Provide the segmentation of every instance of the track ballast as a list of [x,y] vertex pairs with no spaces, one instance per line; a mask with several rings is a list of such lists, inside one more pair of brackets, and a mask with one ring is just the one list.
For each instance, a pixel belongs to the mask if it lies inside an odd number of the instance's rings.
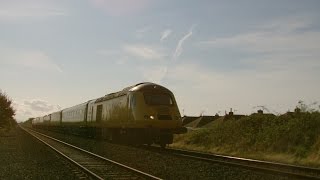
[[156,180],[162,179],[143,172],[133,168],[127,166],[106,158],[90,152],[75,146],[59,140],[38,132],[28,129],[21,127],[24,130],[51,148],[59,154],[63,156],[78,167],[88,176],[94,179],[158,179]]

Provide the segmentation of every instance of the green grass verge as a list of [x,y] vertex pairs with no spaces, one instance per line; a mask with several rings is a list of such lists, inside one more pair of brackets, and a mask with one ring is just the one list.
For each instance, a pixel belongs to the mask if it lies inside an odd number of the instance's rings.
[[299,113],[292,113],[279,116],[259,114],[255,114],[236,120],[231,119],[227,120],[218,120],[209,127],[203,129],[195,130],[186,134],[175,136],[174,142],[171,147],[195,150],[243,157],[287,163],[303,165],[316,167],[320,167],[320,112],[301,112]]

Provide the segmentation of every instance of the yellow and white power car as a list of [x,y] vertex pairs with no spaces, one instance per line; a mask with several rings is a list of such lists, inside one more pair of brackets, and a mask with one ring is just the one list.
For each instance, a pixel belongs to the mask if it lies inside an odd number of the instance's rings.
[[176,101],[172,92],[166,88],[157,84],[151,83],[141,83],[125,88],[121,91],[109,94],[99,98],[87,101],[87,102],[47,115],[45,123],[38,121],[33,124],[35,126],[44,126],[54,128],[66,132],[76,132],[79,134],[84,134],[96,136],[108,139],[114,141],[125,141],[134,144],[150,144],[155,143],[164,147],[168,144],[171,144],[173,140],[173,134],[186,133],[186,129],[182,125],[181,116]]

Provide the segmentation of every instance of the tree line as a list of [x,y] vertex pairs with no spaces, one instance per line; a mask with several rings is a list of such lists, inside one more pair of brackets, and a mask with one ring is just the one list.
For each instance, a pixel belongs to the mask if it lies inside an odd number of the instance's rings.
[[0,129],[2,128],[9,129],[16,125],[17,123],[15,119],[14,120],[15,111],[12,104],[12,100],[8,97],[8,95],[0,90]]

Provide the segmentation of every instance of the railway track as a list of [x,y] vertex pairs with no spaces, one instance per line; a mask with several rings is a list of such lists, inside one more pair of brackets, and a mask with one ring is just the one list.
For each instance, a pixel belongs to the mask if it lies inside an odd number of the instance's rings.
[[[203,161],[230,166],[238,167],[255,171],[263,172],[267,174],[273,174],[282,176],[287,177],[290,179],[320,179],[320,169],[316,168],[312,168],[285,164],[257,160],[241,158],[228,156],[219,155],[208,153],[201,153],[201,152],[170,148],[164,149],[154,146],[142,146],[143,149],[154,151],[161,153],[166,153],[181,157],[190,158],[198,160]],[[125,175],[123,179],[161,179],[150,175],[144,176],[137,175],[136,173],[132,173],[135,175]],[[95,177],[93,178],[98,179],[104,178],[109,179],[116,179],[116,176],[111,176],[112,178],[107,176],[103,177],[103,176],[99,178]],[[37,131],[32,133],[38,133]],[[92,172],[97,172],[93,170]]]
[[259,171],[272,174],[276,174],[287,177],[297,179],[320,179],[320,169],[286,164],[256,160],[243,158],[228,156],[219,155],[208,153],[203,153],[195,151],[185,150],[180,149],[168,148],[164,150],[158,147],[150,146],[152,147],[145,147],[159,152],[164,153],[164,152],[179,156],[215,163],[223,164],[229,166],[233,166],[240,167],[253,170],[255,171]]
[[92,179],[153,179],[158,180],[162,178],[159,178],[154,176],[143,172],[133,168],[127,166],[106,158],[90,152],[80,148],[64,142],[41,133],[28,129],[24,128],[20,126],[25,131],[39,140],[67,159],[79,168],[85,174],[78,178],[86,178],[90,177]]

